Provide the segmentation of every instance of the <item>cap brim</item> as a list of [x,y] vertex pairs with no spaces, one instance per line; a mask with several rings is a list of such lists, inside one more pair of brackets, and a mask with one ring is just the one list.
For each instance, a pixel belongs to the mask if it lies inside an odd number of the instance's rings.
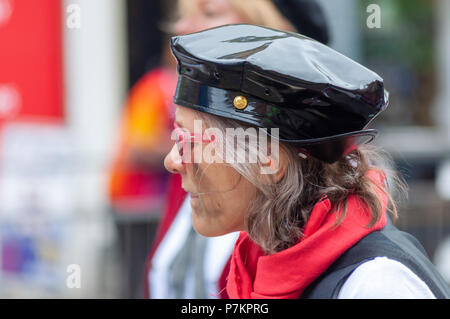
[[[378,133],[378,131],[374,129],[364,129],[366,130],[355,131],[328,137],[318,138],[313,139],[293,140],[278,138],[279,141],[297,147],[313,157],[332,164],[355,149],[360,145],[366,144],[372,142]],[[267,132],[269,136],[271,135]]]

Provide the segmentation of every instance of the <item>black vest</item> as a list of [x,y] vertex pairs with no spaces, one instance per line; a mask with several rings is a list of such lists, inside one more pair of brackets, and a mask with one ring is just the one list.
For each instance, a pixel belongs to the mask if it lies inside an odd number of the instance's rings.
[[387,257],[397,261],[406,266],[425,282],[437,299],[446,299],[450,298],[450,289],[427,256],[425,251],[419,242],[413,236],[394,227],[388,218],[388,223],[382,230],[373,232],[365,237],[347,251],[330,266],[322,275],[306,288],[301,298],[314,299],[327,299],[336,298],[342,286],[350,275],[358,266],[367,261],[376,257]]

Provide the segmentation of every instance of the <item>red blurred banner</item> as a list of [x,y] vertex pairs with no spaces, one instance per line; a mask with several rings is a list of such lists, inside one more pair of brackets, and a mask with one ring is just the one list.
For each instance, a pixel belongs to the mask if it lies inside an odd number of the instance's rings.
[[6,121],[25,120],[62,120],[64,116],[63,99],[62,43],[62,7],[61,0],[0,0],[0,125]]

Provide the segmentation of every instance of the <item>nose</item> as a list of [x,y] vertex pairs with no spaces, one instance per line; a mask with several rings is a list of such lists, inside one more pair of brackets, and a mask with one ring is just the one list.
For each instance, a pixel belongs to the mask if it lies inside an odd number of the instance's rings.
[[174,144],[172,148],[168,154],[166,156],[164,160],[164,165],[166,169],[167,170],[171,173],[176,174],[180,174],[184,173],[185,167],[179,154],[176,144]]

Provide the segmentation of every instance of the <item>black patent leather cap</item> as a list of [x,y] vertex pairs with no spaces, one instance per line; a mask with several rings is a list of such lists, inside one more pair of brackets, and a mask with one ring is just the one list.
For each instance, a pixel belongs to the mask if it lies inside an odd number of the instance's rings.
[[[246,24],[223,26],[187,35],[172,37],[171,48],[178,62],[178,83],[174,98],[176,104],[218,116],[241,121],[256,127],[267,128],[279,128],[279,140],[307,151],[311,156],[330,163],[334,162],[361,144],[370,142],[378,131],[366,128],[372,119],[386,107],[388,94],[384,89],[382,78],[372,71],[319,42],[299,34]],[[245,97],[245,108],[235,106],[234,101],[237,96]]]

